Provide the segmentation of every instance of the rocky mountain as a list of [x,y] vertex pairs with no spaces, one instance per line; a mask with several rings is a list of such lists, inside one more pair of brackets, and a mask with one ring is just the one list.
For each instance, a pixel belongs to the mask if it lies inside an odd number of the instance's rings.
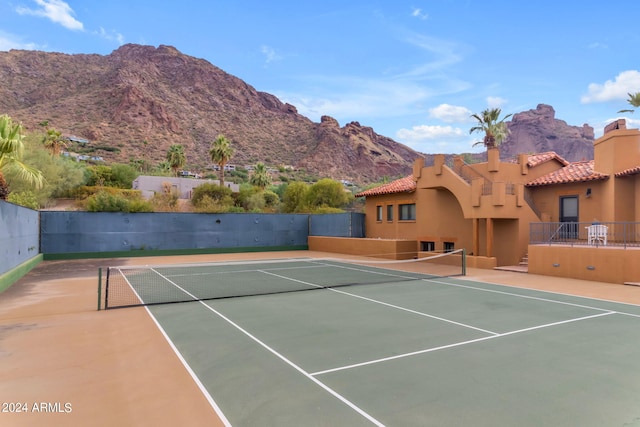
[[[185,55],[170,46],[148,46],[127,44],[107,55],[85,54],[69,54],[14,50],[0,54],[0,111],[23,123],[28,131],[40,129],[38,124],[46,120],[64,134],[88,139],[94,155],[109,161],[126,162],[143,159],[155,164],[164,160],[170,144],[184,145],[189,169],[202,170],[211,165],[208,153],[210,143],[221,133],[230,139],[235,152],[231,162],[239,165],[252,164],[261,161],[271,166],[288,165],[302,168],[318,175],[364,183],[386,176],[393,177],[410,173],[414,159],[422,154],[387,137],[379,135],[371,128],[352,122],[341,127],[335,119],[324,115],[318,124],[297,113],[295,106],[283,103],[273,95],[260,91],[204,60]],[[522,152],[556,151],[568,160],[580,160],[593,157],[593,130],[586,125],[581,128],[570,126],[554,117],[553,107],[541,104],[536,110],[515,114],[509,125],[512,135],[501,145],[502,157],[510,157]]]
[[536,109],[514,114],[508,123],[509,135],[500,146],[501,158],[512,158],[521,153],[536,153],[550,151],[555,151],[567,160],[573,162],[593,159],[594,153],[594,129],[586,124],[580,127],[568,125],[566,122],[555,118],[555,111],[551,105],[539,104]]
[[409,173],[414,159],[420,155],[408,147],[375,133],[372,128],[353,122],[341,127],[332,117],[323,117],[321,123],[315,123],[298,113],[295,107],[253,87],[204,60],[188,56],[169,46],[158,47],[127,44],[108,55],[65,54],[15,50],[0,53],[0,111],[23,123],[28,130],[38,129],[38,124],[45,120],[64,134],[89,139],[92,145],[98,148],[95,154],[109,161],[127,162],[131,159],[143,159],[156,163],[163,161],[171,143],[184,145],[189,167],[202,170],[210,164],[208,150],[211,142],[221,133],[230,139],[235,150],[231,163],[242,165],[261,161],[273,166],[284,165],[299,167],[324,176],[361,182],[371,181],[383,176],[396,176]]

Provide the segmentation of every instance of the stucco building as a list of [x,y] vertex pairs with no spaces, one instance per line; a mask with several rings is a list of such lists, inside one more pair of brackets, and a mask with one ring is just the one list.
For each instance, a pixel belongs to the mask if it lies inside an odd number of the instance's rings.
[[[528,256],[529,272],[615,282],[640,282],[640,146],[640,130],[627,128],[623,119],[606,126],[603,136],[594,142],[594,160],[571,163],[553,152],[519,155],[516,161],[500,161],[498,149],[489,149],[486,163],[466,164],[459,156],[450,164],[445,164],[445,155],[436,155],[433,164],[426,165],[423,159],[417,159],[411,175],[356,195],[366,197],[366,237],[380,239],[398,239],[414,241],[416,253],[466,248],[468,264],[473,267],[490,268],[517,264]],[[596,239],[593,231],[603,229],[605,235]]]
[[[174,177],[152,176],[140,175],[132,182],[132,188],[141,191],[144,198],[150,198],[155,194],[165,192],[165,187],[169,187],[178,194],[179,198],[184,199],[189,199],[192,197],[193,189],[203,184],[207,183],[219,185],[220,180],[201,179]],[[239,185],[231,182],[225,182],[225,186],[237,193],[239,190]]]

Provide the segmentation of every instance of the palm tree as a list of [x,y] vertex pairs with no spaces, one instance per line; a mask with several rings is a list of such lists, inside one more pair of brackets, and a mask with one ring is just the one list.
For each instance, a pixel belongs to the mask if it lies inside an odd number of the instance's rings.
[[261,188],[263,191],[271,182],[271,180],[267,169],[264,163],[259,162],[255,165],[253,173],[250,179],[251,184]]
[[211,143],[211,146],[209,152],[210,157],[213,163],[217,164],[220,169],[220,185],[224,187],[224,168],[225,166],[232,156],[234,152],[233,148],[230,145],[230,141],[221,134]]
[[170,167],[173,172],[174,176],[178,176],[178,170],[182,168],[186,162],[186,158],[183,146],[178,144],[175,144],[170,146],[166,156],[166,160]]
[[47,128],[46,133],[43,139],[43,143],[46,149],[48,149],[54,157],[59,156],[63,148],[66,148],[67,144],[62,136],[61,132],[53,128]]
[[512,116],[512,114],[507,115],[500,120],[501,108],[494,108],[492,109],[487,109],[478,114],[476,114],[470,116],[478,121],[478,125],[471,128],[469,133],[482,132],[485,134],[483,141],[479,141],[473,144],[475,145],[482,144],[487,148],[495,148],[505,139],[509,132],[505,120]]
[[[635,94],[628,93],[629,99],[626,101],[632,106],[637,108],[640,107],[640,92],[636,92]],[[636,110],[632,109],[625,109],[618,111],[618,113],[632,113]]]
[[21,160],[24,148],[23,141],[22,124],[14,123],[8,115],[0,115],[0,200],[6,200],[9,193],[8,185],[4,178],[3,171],[12,168],[17,169],[20,177],[36,187],[41,188],[44,183],[44,177],[40,171],[25,164]]

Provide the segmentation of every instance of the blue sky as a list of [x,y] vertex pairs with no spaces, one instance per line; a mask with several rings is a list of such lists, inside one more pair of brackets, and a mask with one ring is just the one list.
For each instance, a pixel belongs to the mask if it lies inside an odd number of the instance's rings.
[[577,2],[543,0],[523,2],[447,0],[341,1],[245,1],[83,0],[0,0],[0,50],[23,49],[57,52],[109,54],[123,44],[170,45],[189,55],[204,59],[253,86],[297,107],[298,112],[319,123],[321,115],[333,116],[342,125],[355,121],[424,153],[482,151],[472,146],[482,135],[468,133],[474,122],[469,116],[488,108],[500,107],[505,115],[535,109],[539,103],[553,105],[557,118],[577,127],[589,123],[599,137],[606,122],[624,116],[631,127],[640,127],[640,111],[618,115],[619,110],[629,108],[627,92],[640,92],[640,0],[620,0],[614,3],[586,0]]

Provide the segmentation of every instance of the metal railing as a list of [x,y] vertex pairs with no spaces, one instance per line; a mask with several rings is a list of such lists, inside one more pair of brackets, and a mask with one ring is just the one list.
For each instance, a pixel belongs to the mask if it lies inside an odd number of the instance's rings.
[[479,178],[483,179],[485,184],[492,182],[489,179],[479,172],[463,161],[458,163],[454,162],[452,158],[452,161],[447,163],[449,167],[469,184],[471,184],[472,180]]
[[598,246],[633,247],[640,247],[640,222],[544,222],[540,223],[531,223],[529,240],[530,244],[557,244],[583,246]]

